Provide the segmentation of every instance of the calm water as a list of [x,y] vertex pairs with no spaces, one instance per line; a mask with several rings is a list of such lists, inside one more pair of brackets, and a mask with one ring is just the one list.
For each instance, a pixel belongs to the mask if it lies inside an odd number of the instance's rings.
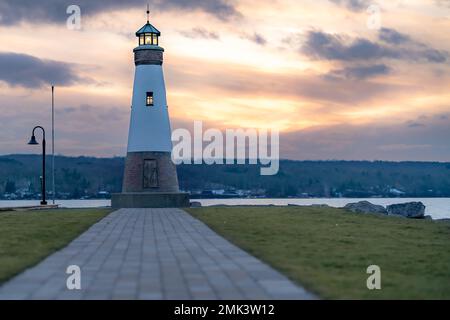
[[[192,200],[201,202],[203,206],[217,205],[221,204],[228,205],[274,205],[285,206],[289,204],[303,205],[322,204],[326,204],[333,207],[341,207],[348,203],[366,200],[372,203],[385,206],[391,204],[408,202],[413,201],[422,201],[426,207],[426,214],[431,216],[435,219],[450,218],[450,198],[374,198],[366,199],[334,198],[330,199],[324,198],[317,198],[315,199],[198,199]],[[110,206],[110,200],[57,200],[56,203],[63,207],[74,208],[105,207]],[[0,201],[0,207],[30,206],[39,204],[38,200],[9,200],[4,201]],[[48,201],[50,205],[52,201]]]

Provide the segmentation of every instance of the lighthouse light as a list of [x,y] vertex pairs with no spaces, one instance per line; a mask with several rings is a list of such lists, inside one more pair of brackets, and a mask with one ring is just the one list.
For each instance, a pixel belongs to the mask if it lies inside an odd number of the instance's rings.
[[151,45],[152,43],[152,34],[145,34],[145,44],[147,45]]

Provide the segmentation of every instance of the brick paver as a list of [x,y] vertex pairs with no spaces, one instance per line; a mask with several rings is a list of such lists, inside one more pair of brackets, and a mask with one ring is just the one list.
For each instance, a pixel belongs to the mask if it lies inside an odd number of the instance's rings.
[[[120,209],[110,214],[73,241],[65,248],[51,255],[34,267],[17,276],[0,287],[0,299],[314,299],[315,297],[264,263],[235,246],[214,232],[201,222],[180,209]],[[66,270],[69,265],[78,265],[81,270],[81,290],[68,290],[66,286],[67,277]]]

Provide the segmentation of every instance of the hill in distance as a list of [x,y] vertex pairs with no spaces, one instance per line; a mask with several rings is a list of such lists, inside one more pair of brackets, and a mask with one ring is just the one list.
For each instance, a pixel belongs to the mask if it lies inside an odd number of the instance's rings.
[[[394,196],[413,197],[450,197],[450,163],[432,162],[343,161],[301,161],[281,160],[279,173],[274,176],[260,176],[260,165],[181,165],[177,166],[179,180],[181,189],[192,193],[194,197],[237,196],[281,197],[390,197]],[[55,156],[55,184],[58,198],[69,199],[102,197],[121,190],[124,162],[124,158],[120,157],[108,158]],[[40,191],[41,155],[5,155],[0,157],[0,194],[5,198],[15,198],[19,199],[36,198]],[[46,169],[47,191],[51,190],[51,157],[48,156]]]

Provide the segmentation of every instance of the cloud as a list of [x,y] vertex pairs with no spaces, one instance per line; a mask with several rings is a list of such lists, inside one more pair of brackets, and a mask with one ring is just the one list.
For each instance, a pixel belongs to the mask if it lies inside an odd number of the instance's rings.
[[386,28],[382,28],[379,33],[379,39],[387,43],[394,44],[396,45],[405,43],[410,42],[412,42],[411,38],[407,35],[405,35],[393,29]]
[[[101,12],[117,10],[124,10],[134,8],[142,8],[144,11],[147,1],[140,0],[104,0],[100,1],[86,0],[79,0],[75,1],[69,0],[42,0],[38,1],[32,0],[2,0],[0,3],[0,14],[1,12],[0,24],[11,25],[19,23],[27,20],[34,23],[44,22],[55,23],[64,23],[69,15],[65,12],[69,5],[76,4],[81,8],[81,15],[91,16]],[[227,20],[232,17],[242,16],[229,0],[149,0],[151,8],[158,10],[178,10],[189,11],[196,10],[208,13],[222,20]]]
[[348,61],[355,60],[367,60],[385,58],[400,58],[399,53],[394,50],[391,50],[378,44],[362,38],[355,39],[349,43],[345,40],[343,36],[330,34],[319,31],[308,31],[307,38],[302,48],[302,51],[309,56],[317,59],[338,60]]
[[402,124],[376,123],[361,125],[342,124],[331,126],[323,126],[310,128],[303,130],[280,134],[280,153],[283,158],[304,160],[331,159],[355,160],[424,161],[450,161],[450,149],[448,145],[448,137],[450,133],[450,122],[441,120],[419,125],[421,130],[413,130],[408,126]]
[[244,38],[253,42],[259,45],[264,46],[267,44],[267,40],[261,35],[255,32],[256,33],[250,34],[248,34],[244,35]]
[[[402,123],[376,122],[359,125],[345,123],[327,126],[317,126],[295,131],[280,133],[280,157],[284,159],[305,160],[375,160],[398,161],[450,161],[450,150],[447,138],[450,134],[450,121],[446,120],[441,122],[430,119],[420,130],[413,130]],[[192,132],[192,121],[184,119],[172,119],[173,128],[184,128]],[[204,128],[217,128],[214,123],[204,122]]]
[[407,45],[407,49],[404,50],[410,50],[409,55],[410,53],[411,58],[420,59],[421,57],[429,61],[429,62],[440,63],[446,62],[448,57],[448,53],[444,51],[440,51],[429,47],[419,42],[415,41],[409,36],[401,33],[393,29],[386,28],[382,28],[379,33],[379,39],[389,44],[396,45]]
[[[113,102],[108,105],[86,104],[78,105],[64,102],[63,90],[57,92],[55,111],[56,153],[67,155],[91,155],[100,156],[125,155],[130,111],[129,106],[120,105]],[[3,137],[0,141],[0,149],[2,154],[13,153],[28,153],[37,152],[38,148],[31,147],[27,144],[32,128],[36,125],[42,125],[47,131],[51,126],[51,122],[48,91],[44,91],[45,99],[40,101],[30,98],[30,100],[17,98],[12,100],[11,103],[2,101],[0,108],[2,124],[2,133]],[[81,101],[86,100],[80,97]]]
[[371,1],[367,0],[328,0],[331,2],[344,7],[352,11],[362,11],[367,9],[371,3]]
[[357,80],[358,79],[365,79],[381,75],[385,75],[390,73],[391,69],[387,66],[383,64],[375,64],[377,65],[362,66],[346,67],[342,69],[334,70],[327,74],[327,77],[336,78],[334,77],[340,78],[353,79]]
[[427,126],[423,123],[418,122],[414,121],[408,121],[407,124],[408,127],[411,128],[424,127]]
[[189,59],[179,64],[166,65],[166,77],[171,86],[194,92],[201,90],[212,95],[249,97],[262,96],[270,97],[270,99],[288,99],[337,104],[341,103],[347,106],[351,106],[362,102],[366,102],[387,96],[391,98],[394,93],[402,94],[409,91],[411,87],[396,84],[378,83],[351,78],[344,78],[339,81],[332,82],[320,75],[313,73],[283,74],[262,72],[255,70],[247,70],[231,65],[224,69],[221,64],[203,63],[202,69],[208,72],[192,72],[188,70],[188,65],[199,65],[202,60],[194,59]]
[[435,2],[438,6],[447,7],[445,8],[450,8],[450,0],[435,0]]
[[21,86],[29,88],[37,88],[51,84],[63,86],[69,86],[78,82],[85,82],[86,80],[79,77],[75,72],[72,64],[70,64],[58,61],[40,59],[30,55],[6,52],[0,52],[0,80],[5,82],[11,86]]
[[212,32],[207,30],[203,28],[193,28],[192,30],[186,31],[180,31],[179,33],[185,37],[193,39],[199,39],[197,38],[203,39],[207,39],[218,40],[221,38],[220,37],[216,32]]
[[[380,32],[380,36],[385,40],[391,43],[387,44],[381,44],[364,38],[348,39],[346,36],[330,34],[314,30],[308,32],[306,36],[306,40],[301,49],[302,52],[315,59],[320,59],[344,61],[364,61],[384,59],[392,59],[414,61],[422,61],[434,63],[445,63],[449,56],[448,52],[430,48],[425,45],[410,40],[406,41],[405,36],[388,29],[384,29]],[[400,46],[401,42],[409,42],[412,45]],[[390,44],[395,43],[395,46]]]
[[239,13],[230,0],[153,0],[152,2],[154,7],[165,9],[186,10],[200,10],[208,13],[212,15],[221,20],[227,20],[233,17],[242,17],[241,13]]

